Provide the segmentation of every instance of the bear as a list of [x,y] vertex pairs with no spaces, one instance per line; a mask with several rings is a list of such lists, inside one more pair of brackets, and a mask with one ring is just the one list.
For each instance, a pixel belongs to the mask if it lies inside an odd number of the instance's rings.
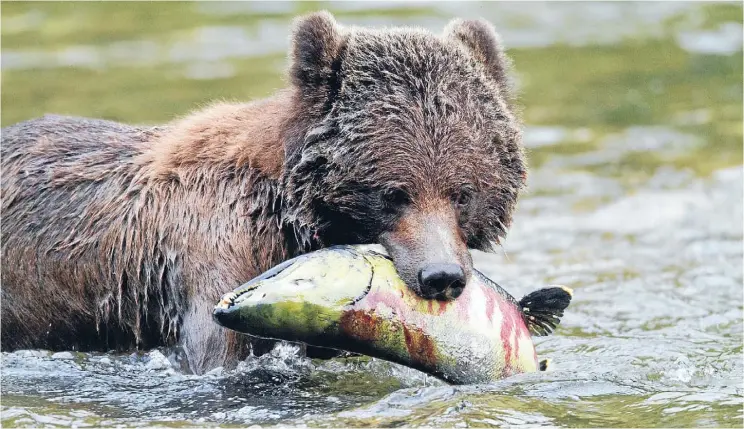
[[418,294],[429,300],[457,299],[472,273],[471,250],[492,251],[506,235],[527,171],[508,58],[493,26],[485,20],[452,20],[440,35],[417,28],[374,29],[341,26],[329,12],[321,11],[298,18],[293,22],[287,86],[266,99],[243,103],[220,102],[160,126],[134,126],[106,120],[50,115],[16,124],[2,130],[2,349],[39,348],[54,350],[142,350],[162,346],[182,346],[192,372],[200,374],[219,366],[233,365],[248,354],[251,338],[223,329],[211,320],[212,309],[222,294],[290,257],[332,245],[380,243],[388,250],[402,279]]

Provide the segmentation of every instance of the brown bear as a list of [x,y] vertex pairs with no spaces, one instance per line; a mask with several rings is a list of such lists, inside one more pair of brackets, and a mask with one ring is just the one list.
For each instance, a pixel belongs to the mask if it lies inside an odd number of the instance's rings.
[[526,175],[519,122],[511,105],[508,63],[496,33],[487,21],[452,21],[441,37],[419,29],[368,29],[339,27],[329,13],[319,12],[296,20],[292,34],[290,87],[267,99],[245,104],[218,104],[161,127],[139,127],[101,120],[48,115],[2,129],[2,349],[120,350],[178,344],[184,347],[191,369],[197,373],[238,360],[247,353],[247,338],[220,328],[211,319],[212,308],[222,294],[289,257],[329,245],[379,242],[388,249],[403,280],[422,297],[453,300],[460,294],[473,269],[469,249],[489,250],[505,234]]

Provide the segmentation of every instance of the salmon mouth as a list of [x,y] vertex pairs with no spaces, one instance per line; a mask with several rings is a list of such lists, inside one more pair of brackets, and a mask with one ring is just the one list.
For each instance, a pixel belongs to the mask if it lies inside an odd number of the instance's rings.
[[[258,289],[274,280],[281,283],[282,279],[274,279],[296,266],[300,266],[307,260],[317,257],[310,254],[304,254],[287,260],[277,265],[233,290],[222,295],[219,301],[213,308],[212,317],[215,322],[224,327],[230,328],[240,317],[241,304],[247,300],[261,299],[266,296],[266,289]],[[369,280],[364,291],[358,296],[349,299],[346,305],[354,305],[366,296],[370,291],[374,275],[374,266],[364,254],[375,255],[393,261],[382,245],[376,244],[368,245],[358,245],[358,248],[351,248],[347,246],[332,246],[325,249],[327,251],[344,253],[363,258],[371,272]],[[322,260],[314,263],[324,263]]]
[[285,261],[249,281],[231,292],[225,293],[214,308],[215,312],[229,310],[241,301],[237,298],[246,298],[251,295],[246,295],[247,293],[252,292],[259,286],[261,282],[277,276],[285,270],[303,258],[303,256],[299,256]]

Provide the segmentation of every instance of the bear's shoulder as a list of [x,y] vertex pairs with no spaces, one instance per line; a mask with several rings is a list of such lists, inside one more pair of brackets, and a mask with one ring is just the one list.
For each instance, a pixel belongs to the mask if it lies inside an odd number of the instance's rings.
[[290,93],[282,91],[271,97],[247,103],[215,102],[165,126],[160,134],[144,154],[142,159],[147,165],[152,176],[167,177],[183,169],[197,169],[201,167],[220,166],[249,167],[257,170],[262,174],[269,177],[278,178],[282,171],[284,160],[284,149],[281,136],[283,125],[291,109],[292,98]]

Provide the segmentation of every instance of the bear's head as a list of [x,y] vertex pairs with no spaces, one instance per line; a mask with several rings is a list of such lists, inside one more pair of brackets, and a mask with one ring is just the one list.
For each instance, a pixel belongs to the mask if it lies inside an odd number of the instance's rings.
[[401,277],[420,295],[427,298],[450,299],[459,296],[473,270],[469,249],[489,250],[506,234],[519,193],[525,183],[526,169],[521,142],[520,123],[511,110],[507,60],[494,29],[485,21],[451,21],[441,37],[419,29],[345,29],[338,26],[331,15],[323,11],[300,18],[295,24],[292,42],[290,77],[294,93],[294,109],[284,134],[286,158],[283,180],[283,218],[303,251],[334,244],[381,243],[387,248]]

